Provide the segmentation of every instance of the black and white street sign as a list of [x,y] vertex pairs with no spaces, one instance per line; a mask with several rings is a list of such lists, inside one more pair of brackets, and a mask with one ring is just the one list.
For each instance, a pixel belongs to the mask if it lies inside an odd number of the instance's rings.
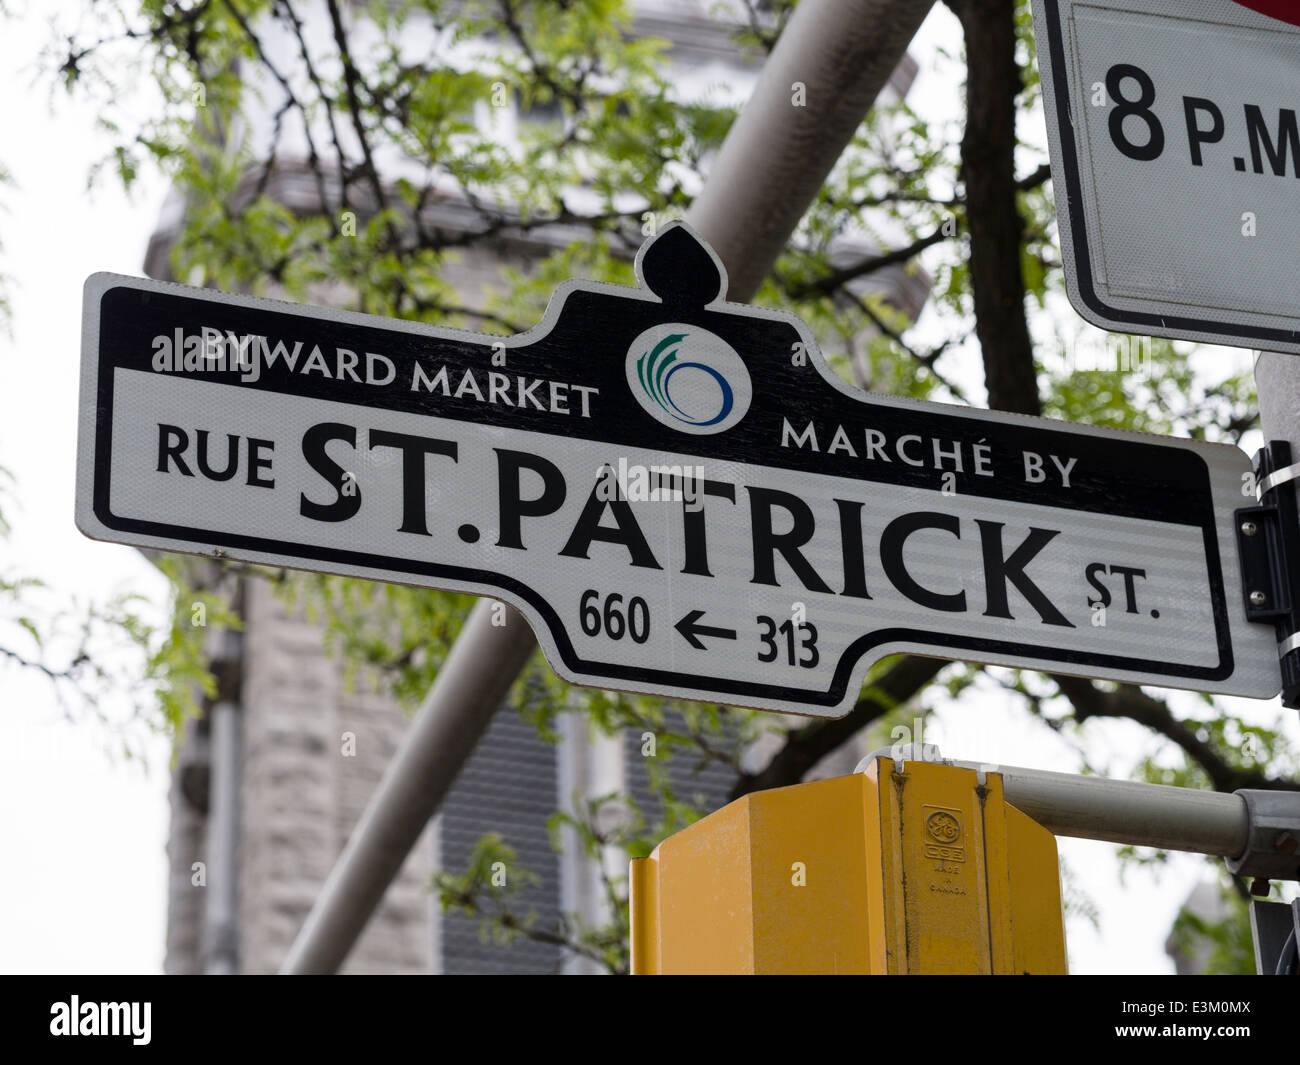
[[88,536],[138,545],[450,589],[507,599],[528,617],[555,672],[576,683],[825,716],[847,712],[869,663],[902,651],[1206,691],[1272,697],[1280,686],[1273,628],[1246,622],[1233,540],[1232,509],[1254,501],[1248,459],[1238,449],[864,394],[835,377],[799,319],[726,301],[723,267],[687,226],[672,224],[640,250],[637,288],[572,281],[560,286],[537,328],[506,339],[101,274],[86,282],[77,523]]
[[1071,301],[1082,316],[1101,327],[1123,332],[1300,353],[1300,306],[1296,251],[1300,237],[1300,5],[1291,0],[1032,0],[1062,248]]

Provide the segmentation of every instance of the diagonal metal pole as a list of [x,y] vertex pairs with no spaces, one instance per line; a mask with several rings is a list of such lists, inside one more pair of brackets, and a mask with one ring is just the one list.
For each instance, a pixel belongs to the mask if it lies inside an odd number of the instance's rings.
[[[715,249],[729,273],[728,299],[739,303],[750,299],[891,75],[932,6],[934,0],[803,0],[791,17],[764,68],[752,96],[733,125],[687,220]],[[283,974],[332,973],[341,965],[534,649],[536,643],[523,616],[508,608],[505,626],[491,626],[487,601],[477,603],[404,740],[330,874],[282,966]]]

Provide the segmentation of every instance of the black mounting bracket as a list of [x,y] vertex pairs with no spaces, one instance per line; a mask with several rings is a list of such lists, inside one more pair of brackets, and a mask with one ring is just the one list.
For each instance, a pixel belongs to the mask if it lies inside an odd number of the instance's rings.
[[1300,900],[1286,903],[1252,899],[1250,905],[1250,920],[1255,951],[1256,970],[1259,975],[1294,975],[1297,970],[1296,940],[1300,935]]
[[1234,513],[1245,610],[1248,621],[1273,623],[1276,629],[1283,685],[1283,705],[1300,709],[1300,506],[1297,502],[1295,478],[1300,477],[1300,468],[1293,467],[1289,443],[1273,441],[1255,455],[1255,474],[1260,502],[1255,506],[1237,509]]

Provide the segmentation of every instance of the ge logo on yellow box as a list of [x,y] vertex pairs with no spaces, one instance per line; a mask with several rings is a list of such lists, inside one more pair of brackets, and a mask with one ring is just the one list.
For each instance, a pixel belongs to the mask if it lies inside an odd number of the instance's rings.
[[966,860],[960,811],[947,808],[926,806],[922,809],[928,812],[925,818],[925,830],[924,851],[927,858],[942,861],[962,862]]

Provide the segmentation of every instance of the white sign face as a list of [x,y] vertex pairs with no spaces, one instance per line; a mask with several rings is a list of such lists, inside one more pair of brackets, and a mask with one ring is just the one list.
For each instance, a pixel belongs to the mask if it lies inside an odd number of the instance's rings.
[[1281,686],[1273,626],[1245,620],[1231,511],[1254,502],[1248,460],[1238,449],[863,394],[833,375],[800,320],[725,302],[722,266],[685,226],[671,226],[643,248],[636,264],[643,288],[566,282],[535,329],[504,339],[106,275],[94,275],[86,286],[77,523],[89,536],[139,545],[469,592],[507,600],[524,612],[557,674],[581,684],[832,717],[853,706],[867,665],[899,651],[1265,698]]
[[1082,316],[1101,327],[1129,333],[1300,353],[1300,305],[1297,264],[1300,233],[1300,6],[1289,0],[1032,0],[1062,249],[1071,301]]

